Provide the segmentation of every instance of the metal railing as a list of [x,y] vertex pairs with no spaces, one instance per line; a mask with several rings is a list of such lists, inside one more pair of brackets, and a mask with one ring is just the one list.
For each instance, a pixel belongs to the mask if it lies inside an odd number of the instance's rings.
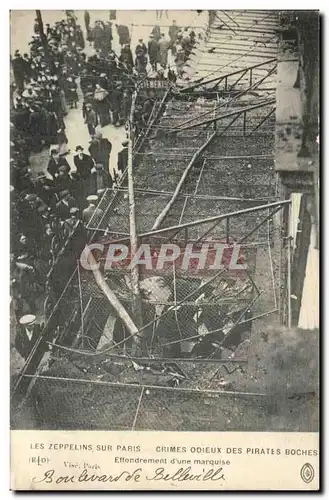
[[234,83],[234,85],[245,75],[249,72],[249,82],[251,87],[253,80],[253,70],[267,65],[272,63],[277,62],[277,58],[273,58],[257,64],[248,67],[228,73],[227,74],[215,77],[209,80],[205,80],[203,79],[190,86],[185,87],[179,90],[179,93],[182,94],[203,86],[209,85],[211,83],[216,83],[215,87],[218,87],[220,83],[224,82],[224,90],[227,91],[228,89],[228,79],[233,76],[240,75],[239,79]]

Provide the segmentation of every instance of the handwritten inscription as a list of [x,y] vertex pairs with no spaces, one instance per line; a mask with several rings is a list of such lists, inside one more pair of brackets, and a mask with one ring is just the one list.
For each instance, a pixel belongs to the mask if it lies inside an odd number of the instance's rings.
[[192,469],[190,465],[189,467],[185,468],[179,468],[176,472],[172,473],[168,473],[164,468],[157,468],[153,476],[147,476],[146,479],[150,481],[162,481],[160,480],[169,481],[210,481],[225,480],[223,471],[222,467],[215,470],[210,468],[208,471],[204,472],[198,474],[192,473]]
[[[47,484],[56,483],[54,484],[98,483],[116,483],[121,481],[137,483],[144,479],[142,468],[137,468],[133,472],[125,470],[115,475],[105,474],[90,474],[86,468],[78,475],[69,475],[61,476],[56,473],[55,469],[50,469],[44,472],[42,477],[34,477],[32,481],[36,484],[42,483]],[[167,470],[162,467],[155,469],[153,473],[149,473],[144,477],[148,481],[168,481],[173,482],[196,481],[200,482],[225,480],[223,468],[203,470],[200,474],[193,472],[191,466],[184,468],[180,468],[173,472]]]
[[142,469],[138,468],[131,472],[125,470],[120,473],[116,475],[99,474],[89,474],[86,468],[77,476],[75,475],[57,476],[55,469],[47,470],[41,478],[34,477],[33,482],[37,484],[40,483],[48,483],[46,484],[54,483],[58,484],[63,483],[71,483],[94,482],[111,482],[126,481],[139,482]]

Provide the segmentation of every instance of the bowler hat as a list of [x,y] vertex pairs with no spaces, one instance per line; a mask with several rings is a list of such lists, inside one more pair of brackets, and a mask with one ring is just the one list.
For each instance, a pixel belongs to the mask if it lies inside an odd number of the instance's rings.
[[70,194],[68,190],[64,190],[59,193],[60,199],[62,199],[66,196]]

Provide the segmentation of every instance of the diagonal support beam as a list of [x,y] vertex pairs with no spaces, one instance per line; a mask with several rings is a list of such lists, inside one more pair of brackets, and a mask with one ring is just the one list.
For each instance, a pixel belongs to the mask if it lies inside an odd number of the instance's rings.
[[[229,86],[229,90],[231,91],[239,82],[246,74],[248,71],[249,70],[245,70],[245,71],[241,73],[241,74],[235,82]],[[217,85],[216,86],[217,88]]]
[[231,27],[223,20],[217,15],[219,14],[216,14],[216,18],[222,23],[230,30],[236,35],[236,31]]
[[258,224],[248,233],[241,239],[238,242],[238,244],[240,244],[247,240],[250,236],[256,232],[262,225],[276,214],[282,207],[280,206],[274,210],[265,218]]
[[252,135],[255,131],[259,129],[262,124],[276,111],[276,107],[274,107],[258,124],[249,134],[247,134],[248,136]]
[[182,176],[176,187],[176,188],[172,197],[157,218],[152,228],[153,231],[158,229],[161,224],[167,215],[170,209],[175,202],[179,194],[188,174],[193,166],[195,162],[198,158],[213,140],[217,134],[216,130],[207,140],[196,152],[192,158],[192,159],[184,171]]
[[166,228],[153,230],[141,234],[138,236],[142,238],[145,237],[154,236],[174,230],[192,227],[205,223],[209,223],[222,220],[228,217],[232,218],[237,217],[241,215],[254,212],[266,210],[291,204],[291,200],[282,200],[282,201],[261,205],[223,214],[203,219],[185,223],[180,225],[172,226]]
[[221,12],[226,16],[238,27],[240,27],[240,25],[228,14],[223,10],[219,11]]

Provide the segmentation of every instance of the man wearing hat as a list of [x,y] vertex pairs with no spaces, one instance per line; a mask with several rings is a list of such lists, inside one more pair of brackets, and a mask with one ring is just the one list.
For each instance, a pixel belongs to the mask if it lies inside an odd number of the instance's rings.
[[63,191],[59,193],[59,196],[60,200],[56,205],[56,212],[59,217],[63,220],[69,219],[70,215],[70,210],[71,208],[76,206],[76,202],[73,197],[72,198],[68,190],[63,190]]
[[125,44],[121,49],[121,53],[119,58],[120,62],[124,63],[127,67],[127,68],[131,69],[133,66],[133,58],[130,46],[130,44]]
[[58,174],[55,180],[55,187],[58,192],[60,191],[67,190],[71,192],[73,188],[73,181],[65,165],[61,165],[58,170]]
[[51,149],[50,152],[50,158],[48,164],[47,170],[50,175],[51,175],[53,179],[57,177],[58,173],[60,167],[64,166],[68,172],[70,171],[70,167],[66,159],[65,158],[60,156],[57,149]]
[[82,221],[80,217],[80,210],[76,207],[70,208],[70,218],[65,221],[64,225],[64,229],[66,237],[71,240],[67,243],[66,247],[69,253],[74,255],[79,258],[84,247],[86,243],[86,232]]
[[122,142],[123,149],[118,153],[117,167],[117,171],[120,173],[120,177],[122,175],[125,170],[127,166],[128,160],[128,140],[126,140]]
[[135,65],[136,69],[139,74],[144,73],[146,73],[147,61],[147,48],[142,38],[140,38],[135,50],[136,57],[135,60]]
[[107,90],[105,91],[109,91],[109,81],[106,75],[106,73],[101,73],[99,77],[98,83],[101,88]]
[[94,162],[91,156],[87,154],[83,153],[84,149],[81,145],[78,145],[75,150],[77,154],[74,157],[74,164],[77,170],[77,172],[80,178],[84,180],[88,179],[92,170],[94,166]]
[[26,88],[22,94],[22,98],[23,96],[28,102],[32,102],[33,100],[37,98],[37,94],[35,90],[34,89],[32,84],[28,84]]
[[116,27],[119,38],[119,44],[122,46],[130,43],[130,36],[128,27],[124,25],[117,25],[116,23]]
[[158,61],[163,69],[166,69],[168,62],[168,53],[169,47],[170,45],[168,39],[167,41],[163,32],[159,41],[159,59]]
[[35,186],[35,191],[38,197],[49,207],[53,207],[55,203],[55,187],[54,182],[50,179],[46,177],[45,173],[41,171],[37,173],[37,177],[34,182]]
[[27,359],[33,347],[40,336],[41,329],[40,325],[36,323],[36,316],[32,314],[28,314],[21,317],[19,321],[19,326],[16,334],[15,343],[15,347],[21,356],[25,359]]
[[119,118],[120,104],[122,100],[123,89],[122,82],[118,81],[117,83],[110,94],[110,109],[112,113],[112,122],[114,126],[120,126]]
[[30,208],[33,215],[35,215],[37,209],[41,206],[45,208],[47,208],[47,206],[44,201],[40,198],[38,197],[36,193],[28,193],[25,198],[25,199],[28,203]]
[[138,41],[138,43],[135,49],[135,54],[142,53],[145,55],[147,54],[147,48],[142,38],[139,38]]
[[90,103],[87,103],[85,107],[85,124],[87,124],[88,131],[90,136],[93,137],[95,134],[95,129],[97,125],[97,116],[95,111]]
[[109,20],[105,25],[105,45],[106,55],[111,50],[112,46],[113,35],[112,30],[112,24]]
[[70,217],[69,218],[65,220],[63,227],[64,227],[64,233],[67,238],[69,238],[75,231],[79,223],[81,222],[79,218],[79,208],[75,207],[72,207],[69,212],[70,213]]
[[27,108],[22,104],[22,100],[20,96],[18,96],[16,100],[16,105],[12,111],[11,112],[11,120],[15,127],[20,133],[25,134],[28,126],[29,118],[29,112]]
[[87,197],[88,206],[83,210],[82,215],[82,219],[85,225],[86,226],[87,226],[89,222],[95,214],[100,217],[103,215],[103,210],[100,209],[96,207],[96,205],[98,201],[98,196],[96,195],[91,195]]
[[34,21],[35,25],[34,23],[34,32],[36,35],[40,34],[40,26],[38,20],[38,18],[35,18]]
[[31,65],[32,61],[28,53],[24,53],[23,55],[24,69],[24,79],[26,83],[29,81],[29,80],[33,75],[31,71]]
[[173,20],[172,24],[169,28],[168,34],[170,39],[170,46],[172,54],[172,56],[175,56],[176,54],[176,46],[178,33],[180,29],[177,25],[175,20]]
[[12,66],[15,80],[17,87],[20,92],[23,92],[24,88],[25,68],[25,63],[19,51],[17,50],[16,50],[14,55],[14,59],[12,61]]
[[159,54],[159,45],[155,38],[153,34],[151,34],[150,37],[148,44],[148,52],[151,66],[152,66],[153,71],[157,71],[157,65]]
[[89,152],[95,163],[101,163],[103,166],[105,171],[108,172],[109,170],[109,156],[111,152],[112,148],[112,144],[107,138],[103,138],[101,132],[97,132],[91,142],[89,148]]

